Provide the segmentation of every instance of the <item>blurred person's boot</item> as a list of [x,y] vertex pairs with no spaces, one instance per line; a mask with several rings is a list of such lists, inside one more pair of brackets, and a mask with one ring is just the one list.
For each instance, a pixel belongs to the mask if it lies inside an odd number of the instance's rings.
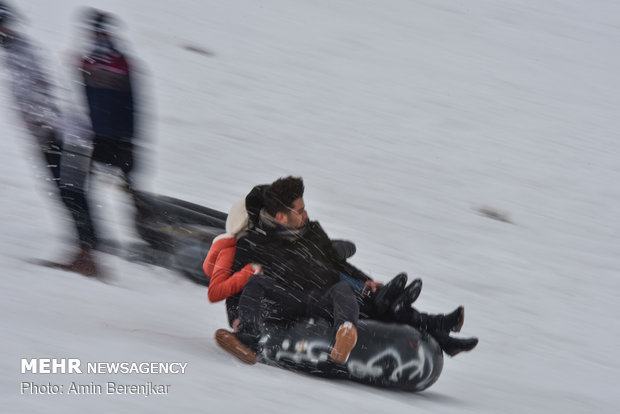
[[69,263],[61,267],[65,270],[81,274],[88,277],[97,277],[101,276],[98,267],[95,262],[92,253],[92,249],[84,247],[82,247],[79,252],[73,260]]
[[81,274],[88,277],[103,278],[103,276],[94,260],[92,253],[92,249],[82,247],[73,260],[67,263],[47,260],[35,260],[31,263],[47,267]]

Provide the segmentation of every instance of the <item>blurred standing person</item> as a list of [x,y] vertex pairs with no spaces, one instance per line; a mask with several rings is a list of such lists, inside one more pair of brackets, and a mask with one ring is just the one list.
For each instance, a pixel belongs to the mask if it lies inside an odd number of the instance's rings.
[[59,180],[60,158],[62,146],[62,138],[60,133],[61,115],[52,92],[52,86],[45,71],[36,49],[26,35],[17,31],[16,27],[18,18],[15,9],[0,1],[0,40],[4,53],[4,63],[10,77],[10,87],[24,125],[33,138],[48,168],[51,180],[59,187]]
[[[79,239],[79,253],[67,264],[52,262],[40,262],[46,265],[80,273],[89,276],[98,276],[99,272],[92,254],[96,239],[84,188],[86,177],[85,161],[90,155],[90,131],[75,119],[68,120],[63,118],[52,92],[52,85],[36,52],[35,48],[26,36],[16,30],[17,16],[15,10],[4,2],[0,2],[0,41],[4,51],[5,65],[9,72],[12,93],[26,128],[35,141],[49,172],[51,179],[59,190],[59,196],[72,215]],[[71,153],[66,158],[63,154],[63,145],[71,149]],[[61,165],[63,170],[61,178]]]
[[82,58],[79,67],[94,135],[93,142],[94,147],[92,161],[119,168],[129,191],[133,188],[132,172],[134,168],[134,139],[136,132],[136,101],[134,96],[133,69],[127,56],[117,48],[112,32],[114,20],[113,16],[105,12],[93,9],[87,9],[86,16],[89,34],[90,48]]

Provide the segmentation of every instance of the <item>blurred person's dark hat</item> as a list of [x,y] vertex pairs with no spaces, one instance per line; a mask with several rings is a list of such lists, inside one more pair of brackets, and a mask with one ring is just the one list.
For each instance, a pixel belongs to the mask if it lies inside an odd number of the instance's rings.
[[15,13],[12,8],[8,6],[5,2],[0,2],[0,26],[3,26],[15,20]]
[[86,9],[84,14],[85,20],[86,25],[88,29],[98,34],[111,35],[114,31],[115,27],[117,24],[116,19],[113,15],[103,11],[97,9],[90,8]]

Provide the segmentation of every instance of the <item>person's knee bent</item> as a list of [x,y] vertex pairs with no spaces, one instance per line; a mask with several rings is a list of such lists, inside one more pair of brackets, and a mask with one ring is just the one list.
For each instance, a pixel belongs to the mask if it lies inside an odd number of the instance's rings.
[[346,297],[350,296],[354,299],[356,297],[355,292],[351,286],[350,284],[343,280],[341,280],[331,287],[332,292],[336,293],[339,295],[346,296]]

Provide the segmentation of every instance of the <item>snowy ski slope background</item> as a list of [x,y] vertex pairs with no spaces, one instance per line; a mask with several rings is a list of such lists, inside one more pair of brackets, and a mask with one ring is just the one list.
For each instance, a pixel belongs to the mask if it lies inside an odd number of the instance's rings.
[[[142,131],[149,144],[141,187],[226,211],[253,186],[288,174],[303,175],[307,185],[306,204],[312,218],[319,219],[332,237],[354,239],[358,248],[353,262],[383,282],[402,270],[425,281],[418,307],[431,312],[449,311],[461,303],[467,308],[463,335],[477,335],[481,342],[475,351],[446,360],[441,379],[425,393],[413,394],[376,389],[348,382],[324,380],[260,365],[251,367],[239,364],[215,345],[212,332],[225,325],[224,304],[208,304],[205,289],[170,271],[98,254],[110,277],[108,284],[26,263],[29,258],[60,258],[70,252],[66,215],[39,176],[40,165],[19,125],[5,81],[0,86],[2,149],[0,153],[1,201],[0,404],[4,413],[273,413],[616,413],[620,406],[619,385],[620,197],[620,3],[609,0],[573,1],[321,0],[222,1],[104,0],[87,3],[118,14],[124,22],[122,33],[142,64],[146,122]],[[64,99],[78,91],[69,62],[77,47],[76,9],[86,3],[76,0],[15,0],[30,35],[40,44]],[[83,361],[188,362],[184,375],[132,374],[20,374],[20,358],[79,358]],[[68,385],[72,383],[168,384],[171,391],[163,396],[67,395],[21,395],[21,382]],[[100,178],[96,189],[97,214],[108,236],[122,242],[132,241],[130,206],[109,178]],[[492,219],[480,211],[496,212],[507,221]]]

